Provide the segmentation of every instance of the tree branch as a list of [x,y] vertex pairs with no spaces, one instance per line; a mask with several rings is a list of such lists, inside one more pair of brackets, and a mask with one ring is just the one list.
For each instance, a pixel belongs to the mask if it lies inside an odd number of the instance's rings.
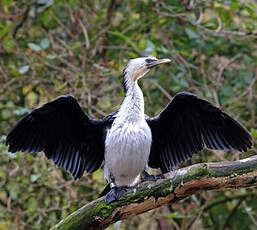
[[67,229],[78,230],[103,229],[109,226],[119,220],[128,218],[142,213],[166,204],[171,204],[202,191],[212,190],[216,191],[256,186],[257,184],[257,155],[246,159],[230,162],[204,163],[194,165],[184,168],[179,169],[165,175],[166,179],[155,182],[141,184],[141,185],[122,196],[119,201],[107,205],[104,201],[103,197],[85,205],[51,228],[51,230],[62,230]]

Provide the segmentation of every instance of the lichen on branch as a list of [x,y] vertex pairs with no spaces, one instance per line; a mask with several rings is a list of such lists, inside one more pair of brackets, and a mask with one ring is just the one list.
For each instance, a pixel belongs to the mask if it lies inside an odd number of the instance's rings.
[[85,205],[51,228],[51,230],[63,230],[67,229],[72,230],[78,230],[103,229],[109,226],[119,220],[125,219],[140,214],[168,203],[171,204],[202,191],[212,190],[219,191],[217,190],[237,189],[245,187],[257,186],[257,156],[254,156],[241,160],[229,162],[205,163],[198,164],[176,170],[166,174],[166,178],[155,182],[146,182],[132,189],[123,196],[119,200],[107,205],[104,200],[104,198],[100,198]]

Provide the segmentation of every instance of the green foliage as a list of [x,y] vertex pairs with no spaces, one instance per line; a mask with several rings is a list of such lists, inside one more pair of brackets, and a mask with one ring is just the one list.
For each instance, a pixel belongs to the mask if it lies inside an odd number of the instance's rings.
[[[62,94],[70,93],[79,99],[85,110],[91,117],[98,118],[115,110],[121,102],[124,94],[120,86],[121,72],[129,59],[143,55],[154,55],[158,57],[168,57],[173,59],[173,63],[154,70],[140,83],[145,95],[146,113],[152,116],[161,110],[175,93],[185,90],[195,93],[220,106],[244,125],[251,133],[255,139],[255,146],[253,150],[239,156],[243,158],[256,153],[257,125],[257,58],[256,33],[257,29],[256,2],[251,0],[183,1],[166,1],[144,0],[140,1],[96,0],[79,1],[49,0],[0,0],[0,133],[1,137],[0,148],[0,230],[11,229],[48,229],[58,221],[86,203],[96,198],[104,186],[102,169],[91,175],[86,175],[78,182],[73,182],[71,176],[46,159],[43,154],[33,155],[21,153],[9,154],[4,143],[5,135],[16,122],[34,108]],[[256,229],[257,198],[251,195],[257,192],[255,188],[248,191],[242,189],[235,192],[206,193],[193,197],[171,207],[164,207],[149,213],[116,224],[109,229],[163,229],[167,225],[172,225],[174,229],[185,229],[191,225],[198,229],[244,229]],[[225,158],[231,160],[238,159],[238,152],[228,152],[220,151],[215,153],[205,150],[183,165],[209,161],[218,161]],[[205,209],[218,198],[224,202]],[[233,211],[241,194],[243,199],[237,209]]]

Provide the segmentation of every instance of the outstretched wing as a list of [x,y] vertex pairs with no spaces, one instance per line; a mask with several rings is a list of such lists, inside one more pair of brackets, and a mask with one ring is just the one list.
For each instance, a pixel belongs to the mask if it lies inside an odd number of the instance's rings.
[[227,114],[207,101],[199,98],[191,93],[183,92],[176,95],[173,99],[159,115],[153,118],[146,119],[152,131],[152,145],[148,165],[153,168],[161,168],[162,172],[168,172],[177,165],[192,157],[193,153],[196,153],[200,151],[204,148],[204,143],[209,149],[230,150],[235,149],[241,151],[245,151],[251,147],[252,143],[252,137],[241,125]]
[[72,174],[75,180],[76,179],[80,178],[85,170],[88,172],[93,172],[100,167],[104,158],[104,150],[105,128],[109,121],[108,119],[98,120],[91,119],[85,114],[75,98],[69,95],[64,95],[34,110],[29,114],[17,123],[7,136],[6,144],[9,145],[9,151],[14,153],[18,151],[27,152],[32,152],[36,153],[40,151],[44,151],[46,156],[54,161],[56,165],[61,166]]

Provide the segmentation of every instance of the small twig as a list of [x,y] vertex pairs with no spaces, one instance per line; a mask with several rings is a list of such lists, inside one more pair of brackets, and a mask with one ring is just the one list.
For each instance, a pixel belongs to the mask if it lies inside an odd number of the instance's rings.
[[130,50],[134,50],[134,49],[128,46],[104,46],[106,45],[102,46],[102,48],[107,49],[116,49],[120,50],[121,49]]
[[240,99],[249,93],[249,91],[251,91],[253,86],[257,80],[257,66],[255,69],[255,74],[254,78],[247,89],[241,94],[238,96],[233,98],[228,102],[230,103],[235,101],[239,101],[239,99]]
[[212,197],[206,200],[207,201],[203,204],[205,205],[202,205],[200,211],[198,213],[188,225],[187,224],[186,230],[192,229],[191,228],[193,225],[200,217],[207,206],[211,198],[212,198],[214,196],[210,196]]
[[76,18],[79,23],[80,26],[83,32],[85,40],[85,46],[87,50],[90,49],[90,43],[87,30],[85,26],[79,18]]
[[28,5],[21,20],[16,26],[14,29],[13,34],[13,38],[16,39],[16,36],[18,31],[23,25],[27,19],[31,8],[31,6],[29,3]]
[[112,26],[110,24],[105,27],[92,38],[91,41],[94,41],[100,37],[106,34],[107,32]]
[[222,27],[222,22],[219,16],[217,16],[218,26],[216,30],[215,29],[215,33],[216,31],[217,33],[221,31]]
[[54,18],[60,26],[65,32],[67,34],[72,38],[76,39],[76,37],[72,34],[71,30],[69,30],[68,31],[67,26],[65,26],[62,22],[59,17],[54,14],[53,15]]
[[98,108],[96,108],[98,107],[91,104],[90,107],[95,111],[102,116],[106,116],[108,114],[106,113],[100,109]]
[[227,197],[223,199],[221,199],[217,201],[211,202],[204,210],[205,212],[209,210],[218,205],[223,204],[227,202],[240,199],[245,198],[257,196],[253,193],[246,193],[248,194],[244,194],[228,197]]
[[217,82],[216,87],[217,85],[217,89],[220,88],[221,84],[222,85],[220,81],[221,81],[222,74],[227,67],[238,58],[242,55],[239,53],[237,54],[226,63],[220,68],[216,81]]
[[117,5],[117,0],[111,0],[107,11],[106,18],[106,23],[107,25],[111,24],[112,20],[112,17],[113,13],[117,7],[118,3]]
[[187,8],[188,10],[192,10],[194,7],[194,0],[190,0],[188,5]]
[[[256,219],[251,213],[248,209],[247,205],[245,201],[244,200],[242,205],[244,206],[245,210],[247,213],[249,217],[254,225],[255,226],[257,227],[257,220]],[[253,195],[256,196],[256,195],[257,194]]]
[[245,199],[245,197],[242,197],[237,203],[236,205],[232,210],[230,214],[226,220],[226,221],[222,229],[224,230],[229,226],[231,219],[235,213],[238,208],[239,208],[241,204]]
[[218,107],[220,107],[220,105],[217,93],[215,89],[213,89],[213,94],[215,101],[215,102]]
[[71,68],[70,69],[76,73],[76,72],[82,74],[80,75],[85,76],[82,70],[71,63],[60,55],[54,52],[53,53],[59,61],[60,61],[67,66]]
[[[4,79],[5,80],[9,79],[8,78],[8,74],[7,74],[5,69],[1,64],[0,67],[0,74],[1,72],[0,78],[2,76]],[[2,80],[1,78],[0,80]]]
[[240,31],[221,30],[216,31],[216,30],[209,29],[196,22],[192,21],[191,19],[187,14],[183,13],[174,13],[165,3],[161,2],[162,7],[168,11],[170,12],[163,12],[162,10],[161,12],[159,8],[155,8],[155,11],[160,15],[166,17],[174,18],[178,18],[184,21],[185,22],[190,24],[205,32],[205,33],[209,33],[213,35],[214,36],[222,36],[222,37],[227,35],[236,36],[250,36],[255,37],[255,35],[253,32],[249,31],[250,32]]
[[11,205],[11,201],[12,199],[10,194],[7,201],[7,209],[10,213],[12,210]]
[[172,100],[173,97],[159,84],[155,81],[153,80],[149,80],[165,95],[169,100]]
[[70,56],[74,56],[74,54],[70,47],[69,47],[67,43],[58,37],[56,35],[55,39],[61,43],[66,49],[68,52]]

